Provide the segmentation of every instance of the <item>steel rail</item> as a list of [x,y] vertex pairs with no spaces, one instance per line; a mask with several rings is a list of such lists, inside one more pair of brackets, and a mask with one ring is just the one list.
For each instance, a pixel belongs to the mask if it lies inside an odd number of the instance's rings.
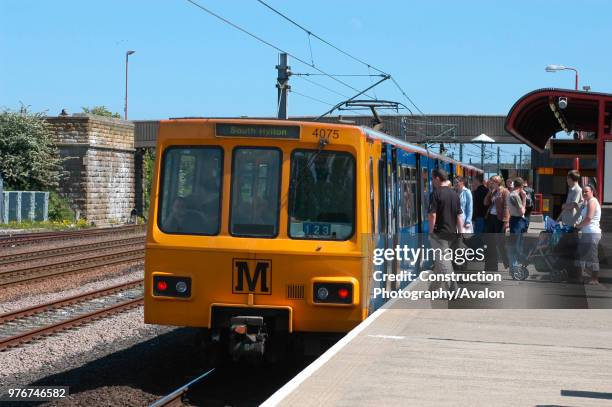
[[171,393],[153,403],[148,407],[178,407],[183,406],[182,399],[191,386],[214,372],[216,368],[212,368],[207,371],[201,375],[192,380],[186,384],[180,387]]
[[136,232],[144,232],[145,228],[144,225],[125,225],[123,226],[86,229],[75,231],[47,232],[24,233],[5,235],[7,236],[0,235],[0,247],[15,246],[30,243],[47,241],[52,239],[57,240],[62,240],[83,237],[87,236],[87,237],[99,235]]
[[32,330],[0,340],[0,350],[17,346],[21,344],[26,343],[36,338],[54,333],[98,319],[128,310],[140,305],[144,304],[144,297],[133,299],[99,310],[80,315],[74,318]]
[[140,243],[144,244],[144,239],[143,235],[138,237],[132,237],[116,240],[109,240],[101,242],[95,242],[71,246],[54,248],[45,250],[31,251],[11,254],[0,256],[0,265],[4,265],[14,263],[42,259],[55,257],[59,256],[79,254],[95,251],[120,247],[132,245]]
[[137,287],[143,284],[143,280],[141,278],[140,280],[128,282],[85,293],[38,305],[31,307],[10,312],[0,315],[0,324],[15,320],[21,318],[28,317],[51,310],[61,308],[81,302],[96,298],[105,296]]
[[144,252],[143,248],[129,250],[90,257],[83,259],[79,259],[60,262],[55,263],[0,272],[0,287],[31,281],[43,278],[93,269],[105,266],[140,260],[144,260]]

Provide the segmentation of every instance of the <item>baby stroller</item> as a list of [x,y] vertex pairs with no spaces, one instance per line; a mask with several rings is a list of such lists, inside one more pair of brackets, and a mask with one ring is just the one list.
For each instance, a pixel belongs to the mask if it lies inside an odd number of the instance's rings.
[[524,263],[512,271],[512,278],[518,280],[525,280],[529,274],[526,265],[532,263],[537,271],[550,273],[551,281],[556,282],[567,280],[570,274],[574,272],[575,268],[575,264],[574,260],[576,251],[577,241],[576,229],[572,227],[558,224],[547,220],[545,221],[546,229],[539,234],[537,243],[527,256]]

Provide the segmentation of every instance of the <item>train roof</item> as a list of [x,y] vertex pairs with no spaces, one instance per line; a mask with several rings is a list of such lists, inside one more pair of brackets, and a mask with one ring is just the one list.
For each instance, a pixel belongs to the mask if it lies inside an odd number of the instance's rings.
[[453,159],[452,158],[435,153],[425,148],[407,142],[365,126],[361,126],[362,131],[370,138],[380,140],[408,151],[418,153],[427,157],[458,165],[470,170],[482,173],[482,169],[469,165]]

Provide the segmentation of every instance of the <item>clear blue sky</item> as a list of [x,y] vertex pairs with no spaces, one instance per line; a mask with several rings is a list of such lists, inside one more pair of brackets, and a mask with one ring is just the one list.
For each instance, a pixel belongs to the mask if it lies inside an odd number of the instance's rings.
[[[277,52],[216,19],[184,0],[149,0],[61,1],[0,0],[0,107],[16,109],[21,101],[35,110],[57,115],[63,107],[71,113],[81,111],[81,106],[104,105],[115,112],[123,112],[125,50],[136,50],[130,58],[130,119],[153,119],[182,116],[274,115],[276,110],[275,68]],[[582,84],[589,84],[594,91],[612,92],[612,54],[610,50],[612,2],[607,0],[573,1],[392,1],[388,0],[370,1],[327,0],[291,1],[269,0],[269,3],[328,41],[393,75],[424,113],[506,114],[516,99],[527,92],[540,87],[573,87],[573,72],[545,73],[544,66],[552,63],[578,67]],[[311,60],[307,35],[253,0],[197,0],[201,4],[297,56]],[[312,38],[313,63],[329,73],[368,74],[368,69]],[[342,97],[293,76],[290,84],[296,92],[336,104]],[[321,114],[328,106],[292,93],[289,102],[289,115]],[[390,82],[376,89],[377,97],[406,102]],[[353,91],[324,77],[310,78],[349,97]],[[343,78],[358,89],[368,85],[368,78]],[[293,72],[314,72],[312,68],[290,59]]]

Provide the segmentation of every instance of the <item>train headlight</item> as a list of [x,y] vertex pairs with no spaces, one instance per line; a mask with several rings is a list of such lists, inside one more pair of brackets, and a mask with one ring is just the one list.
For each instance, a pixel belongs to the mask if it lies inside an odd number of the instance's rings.
[[328,298],[329,294],[329,292],[327,288],[325,287],[320,287],[317,291],[317,298],[320,300],[325,300]]
[[186,292],[188,287],[187,286],[186,282],[182,281],[180,281],[176,283],[175,287],[177,292],[182,294]]
[[353,304],[353,299],[354,287],[352,283],[338,282],[315,282],[313,289],[313,299],[314,303],[325,304],[343,304],[348,305]]
[[191,278],[187,277],[182,277],[170,275],[153,275],[153,296],[187,298],[191,296]]

